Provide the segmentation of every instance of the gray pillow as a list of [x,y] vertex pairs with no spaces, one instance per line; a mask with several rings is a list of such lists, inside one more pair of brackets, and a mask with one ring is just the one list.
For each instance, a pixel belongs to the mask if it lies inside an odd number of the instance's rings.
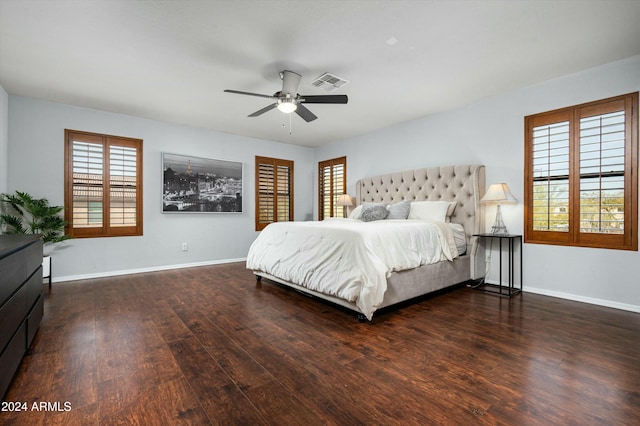
[[365,202],[362,204],[363,208],[364,208],[376,206],[383,206],[386,208],[387,205],[384,203],[377,203],[369,202]]
[[411,200],[406,200],[401,202],[389,205],[388,210],[388,214],[386,218],[387,220],[394,219],[407,219],[410,211],[411,204]]
[[367,222],[380,220],[384,220],[388,214],[388,210],[384,204],[373,204],[365,203],[363,206],[361,218],[362,221]]

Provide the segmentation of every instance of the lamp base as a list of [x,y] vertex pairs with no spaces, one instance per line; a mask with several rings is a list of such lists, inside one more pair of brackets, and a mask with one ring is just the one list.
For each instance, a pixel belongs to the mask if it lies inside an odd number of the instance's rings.
[[502,218],[501,207],[498,203],[497,207],[496,218],[491,230],[492,235],[493,234],[500,235],[504,235],[509,234],[509,233],[506,227]]

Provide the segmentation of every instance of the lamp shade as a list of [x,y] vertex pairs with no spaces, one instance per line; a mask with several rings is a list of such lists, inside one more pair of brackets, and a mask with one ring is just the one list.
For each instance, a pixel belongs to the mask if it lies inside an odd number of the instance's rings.
[[349,207],[353,205],[351,198],[348,194],[343,194],[339,196],[338,195],[337,203],[336,201],[337,206],[347,206]]
[[491,184],[485,195],[481,199],[481,203],[488,204],[512,204],[517,202],[517,201],[510,191],[506,183]]

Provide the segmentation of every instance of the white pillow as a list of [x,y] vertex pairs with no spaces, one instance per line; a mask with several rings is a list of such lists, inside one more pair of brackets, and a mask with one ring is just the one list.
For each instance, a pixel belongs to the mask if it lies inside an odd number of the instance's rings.
[[447,212],[450,205],[450,201],[419,201],[417,202],[413,202],[412,201],[408,219],[413,219],[429,221],[438,221],[445,222],[447,217]]
[[351,211],[351,212],[348,217],[350,219],[361,219],[362,210],[363,206],[361,204]]

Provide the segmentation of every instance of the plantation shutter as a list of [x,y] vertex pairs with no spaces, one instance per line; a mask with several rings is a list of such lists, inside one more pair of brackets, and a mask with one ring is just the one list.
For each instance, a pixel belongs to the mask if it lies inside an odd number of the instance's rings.
[[256,157],[256,211],[255,226],[257,231],[264,229],[268,224],[278,221],[293,221],[293,161],[264,157]]
[[580,119],[580,232],[620,234],[624,233],[625,146],[625,114],[623,110],[607,114],[601,114]]
[[570,158],[569,141],[569,121],[564,120],[533,127],[533,229],[537,231],[554,232],[569,232],[569,162]]
[[637,175],[637,115],[638,93],[603,100],[525,118],[526,139],[525,242],[544,243],[637,250],[637,216],[638,204]]
[[319,169],[318,173],[319,179],[319,220],[330,217],[343,216],[343,212],[342,207],[337,206],[337,200],[339,196],[346,193],[346,157],[341,157],[333,159],[319,162]]
[[124,138],[67,130],[65,150],[66,154],[65,171],[65,217],[69,234],[75,237],[89,237],[142,235],[142,140]]
[[109,154],[110,197],[109,201],[110,211],[110,227],[126,227],[135,226],[136,222],[137,202],[136,198],[137,164],[137,153],[135,148],[119,145],[117,141],[109,140]]
[[276,215],[277,221],[286,221],[293,220],[290,214],[290,199],[291,195],[290,186],[291,182],[290,167],[283,165],[276,165],[276,184],[277,192]]
[[72,216],[73,228],[103,228],[104,160],[104,147],[100,138],[91,138],[87,137],[82,140],[73,140],[73,201]]

